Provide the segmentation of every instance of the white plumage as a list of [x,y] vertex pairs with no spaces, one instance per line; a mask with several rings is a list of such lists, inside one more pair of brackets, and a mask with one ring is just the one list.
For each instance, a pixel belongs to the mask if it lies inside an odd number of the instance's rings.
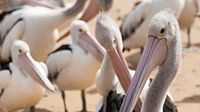
[[7,61],[9,60],[10,54],[9,50],[11,45],[14,40],[20,39],[25,41],[29,44],[31,52],[33,56],[36,60],[44,61],[46,58],[49,52],[53,51],[52,50],[55,46],[57,38],[54,34],[55,29],[59,27],[60,25],[64,23],[69,24],[72,20],[75,15],[82,9],[85,3],[85,0],[81,0],[79,3],[79,0],[78,0],[76,4],[73,7],[69,8],[51,9],[43,7],[39,7],[25,6],[21,8],[8,10],[4,12],[1,14],[2,18],[0,25],[1,38],[2,42],[1,49],[1,59]]
[[95,44],[97,44],[96,40],[92,39],[88,26],[85,22],[76,20],[72,23],[71,28],[72,44],[63,45],[56,50],[51,53],[48,58],[46,62],[50,73],[50,76],[54,81],[59,88],[59,89],[63,91],[66,90],[81,90],[85,89],[93,84],[94,84],[95,79],[95,75],[100,66],[105,51],[98,45]]
[[135,9],[131,11],[125,19],[123,24],[122,25],[121,29],[123,37],[124,48],[126,49],[137,48],[143,47],[146,41],[148,28],[149,23],[152,17],[158,12],[163,9],[170,8],[176,12],[178,18],[184,6],[185,2],[185,0],[144,0],[140,3],[142,4],[137,5]]
[[[20,56],[25,55],[23,54],[28,55],[29,58],[30,56],[29,48],[27,44],[21,41],[15,41],[13,44],[11,52],[12,52],[12,56],[13,62],[9,63],[8,67],[1,70],[0,73],[0,94],[1,92],[0,99],[0,111],[6,112],[21,109],[28,108],[37,104],[43,96],[45,89],[41,84],[37,82],[37,75],[33,77],[36,77],[35,79],[32,77],[34,72],[31,72],[29,68],[25,67],[24,69],[23,64],[25,64],[25,63],[21,61]],[[47,68],[45,64],[40,62],[37,62],[30,58],[34,64],[35,64],[37,69],[41,71],[37,72],[44,76],[40,76],[46,79],[44,80],[47,80],[47,74],[48,74]]]

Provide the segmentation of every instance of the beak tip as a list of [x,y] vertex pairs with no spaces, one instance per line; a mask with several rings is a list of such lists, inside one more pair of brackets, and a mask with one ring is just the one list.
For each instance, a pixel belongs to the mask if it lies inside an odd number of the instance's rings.
[[53,85],[51,83],[47,88],[49,91],[54,92],[55,92],[55,89]]
[[51,92],[55,92],[55,88],[53,87],[47,89]]

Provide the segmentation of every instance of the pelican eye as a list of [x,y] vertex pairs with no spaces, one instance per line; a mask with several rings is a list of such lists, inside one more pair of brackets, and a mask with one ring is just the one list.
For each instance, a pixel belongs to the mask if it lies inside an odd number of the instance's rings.
[[163,28],[160,30],[160,34],[163,34],[165,31],[165,29]]
[[79,29],[79,32],[83,32],[83,30],[81,29]]
[[113,38],[113,43],[116,43],[116,38]]
[[18,53],[22,53],[22,50],[21,49],[17,50],[20,52]]

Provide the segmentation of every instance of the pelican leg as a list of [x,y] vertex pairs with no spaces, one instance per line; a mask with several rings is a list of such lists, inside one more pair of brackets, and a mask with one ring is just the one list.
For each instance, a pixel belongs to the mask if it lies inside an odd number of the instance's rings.
[[68,112],[65,99],[65,94],[64,90],[61,90],[61,96],[63,101],[64,107],[64,112]]
[[187,48],[191,47],[191,39],[190,35],[191,29],[190,26],[187,30],[187,35],[188,39]]
[[80,112],[87,112],[87,108],[86,99],[85,90],[83,90],[85,89],[81,90],[81,94],[82,104],[82,111]]
[[35,112],[35,106],[31,106],[30,108],[30,112]]

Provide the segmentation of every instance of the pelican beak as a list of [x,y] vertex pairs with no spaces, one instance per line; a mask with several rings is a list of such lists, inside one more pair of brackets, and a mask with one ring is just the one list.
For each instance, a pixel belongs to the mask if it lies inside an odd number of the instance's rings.
[[97,40],[93,37],[92,36],[90,33],[86,32],[82,32],[80,35],[80,45],[81,43],[83,48],[89,50],[87,51],[91,52],[101,63],[106,53],[105,49],[99,44]]
[[99,11],[100,7],[96,1],[97,0],[91,0],[89,5],[85,11],[80,19],[86,21],[87,22],[97,15]]
[[23,53],[19,55],[18,58],[19,65],[20,67],[23,71],[25,73],[31,76],[33,80],[34,80],[40,84],[42,86],[47,89],[51,91],[54,91],[55,90],[54,87],[48,79],[47,76],[47,74],[41,65],[35,62],[33,58],[31,57],[29,53]]
[[112,63],[112,65],[114,69],[121,84],[125,92],[128,90],[128,87],[131,81],[131,75],[130,75],[128,67],[124,58],[121,50],[118,43],[116,41],[116,47],[115,47],[112,49],[108,51],[107,52],[109,56]]
[[150,35],[145,46],[144,51],[141,58],[132,81],[130,85],[124,100],[121,107],[120,112],[131,112],[135,106],[138,99],[145,84],[149,76],[153,69],[154,69],[158,66],[163,64],[166,57],[168,51],[167,40],[162,38],[160,38],[160,39]]

